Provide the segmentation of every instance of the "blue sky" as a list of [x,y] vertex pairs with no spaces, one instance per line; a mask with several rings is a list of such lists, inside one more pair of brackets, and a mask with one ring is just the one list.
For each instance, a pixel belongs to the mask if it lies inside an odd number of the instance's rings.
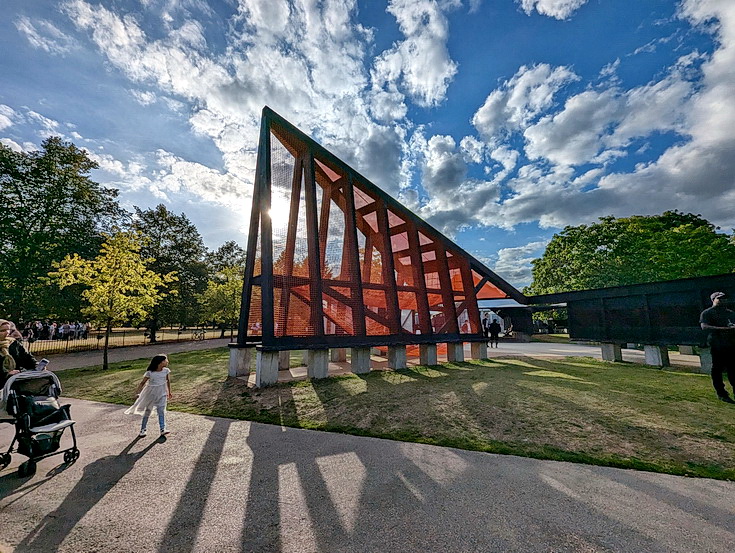
[[698,213],[729,231],[735,224],[735,3],[730,0],[393,0],[74,0],[50,1],[4,0],[0,7],[0,140],[10,148],[32,150],[48,135],[60,135],[87,149],[100,165],[93,178],[120,191],[124,206],[152,207],[159,202],[190,217],[211,249],[231,238],[245,245],[260,112],[266,104],[301,128],[518,287],[530,283],[530,260],[541,255],[550,237],[566,225],[589,223],[604,215],[656,214],[671,208]]

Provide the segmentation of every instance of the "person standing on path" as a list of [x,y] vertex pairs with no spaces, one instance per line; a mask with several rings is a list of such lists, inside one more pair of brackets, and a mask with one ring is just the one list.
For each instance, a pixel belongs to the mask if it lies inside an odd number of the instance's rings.
[[728,393],[723,380],[723,373],[727,374],[728,380],[735,394],[735,312],[727,308],[729,303],[727,295],[723,292],[715,292],[710,296],[713,306],[703,311],[700,316],[700,327],[708,333],[707,342],[711,349],[712,361],[711,379],[719,400],[729,403],[735,403]]
[[154,407],[157,411],[161,435],[165,436],[170,432],[166,426],[165,416],[167,400],[172,398],[170,383],[170,370],[168,366],[169,362],[166,355],[155,355],[151,361],[145,374],[136,391],[137,398],[134,404],[126,410],[125,414],[143,415],[139,437],[145,437],[147,433],[147,423]]
[[491,323],[492,319],[489,316],[489,312],[485,312],[484,316],[481,322],[481,325],[484,337],[488,340],[489,334],[489,327]]
[[499,338],[499,334],[502,329],[500,325],[497,320],[493,319],[488,328],[490,344],[491,349],[494,342],[496,350],[498,347]]

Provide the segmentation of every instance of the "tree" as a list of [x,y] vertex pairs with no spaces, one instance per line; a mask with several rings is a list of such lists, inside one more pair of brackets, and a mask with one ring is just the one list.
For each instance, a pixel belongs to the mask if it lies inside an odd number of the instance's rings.
[[103,354],[103,369],[108,369],[108,349],[110,332],[113,324],[122,324],[130,321],[135,323],[143,320],[162,298],[166,297],[165,287],[177,279],[173,273],[161,275],[147,268],[154,260],[141,258],[141,239],[137,234],[129,232],[119,232],[106,238],[98,256],[91,260],[86,260],[75,254],[67,256],[59,263],[55,264],[57,270],[48,275],[62,288],[79,284],[87,288],[80,295],[89,304],[81,311],[95,323],[106,327]]
[[243,273],[241,269],[236,267],[224,267],[214,278],[208,282],[208,286],[203,295],[204,314],[208,319],[221,324],[221,338],[224,338],[226,325],[231,327],[238,322],[240,311],[243,282]]
[[600,218],[600,222],[589,225],[569,226],[552,238],[542,257],[533,261],[533,283],[524,291],[529,294],[540,294],[625,285],[727,273],[735,270],[735,244],[728,235],[717,232],[719,229],[698,215],[684,213],[677,211],[668,211],[657,216],[635,216],[617,219],[611,216]]
[[177,215],[168,210],[164,205],[160,204],[152,209],[142,210],[136,206],[135,211],[134,228],[147,238],[142,250],[143,255],[154,259],[150,267],[153,271],[163,274],[175,271],[178,279],[173,288],[177,293],[168,296],[153,309],[146,324],[151,333],[151,341],[156,342],[156,331],[166,324],[195,324],[201,321],[201,312],[200,297],[207,286],[208,272],[204,258],[206,251],[202,238],[197,229],[184,214]]
[[246,261],[246,253],[235,241],[227,241],[214,251],[206,254],[206,262],[213,276],[227,268],[237,268],[243,273]]
[[4,244],[0,251],[0,312],[18,320],[50,316],[77,317],[80,306],[78,290],[69,289],[60,294],[47,286],[43,279],[52,268],[53,263],[72,253],[88,256],[98,252],[102,241],[101,231],[108,231],[125,220],[126,213],[117,203],[117,190],[105,188],[90,179],[89,172],[98,166],[84,151],[58,137],[52,137],[42,141],[42,150],[30,152],[16,152],[0,143],[0,195],[2,202],[0,213],[0,232]]

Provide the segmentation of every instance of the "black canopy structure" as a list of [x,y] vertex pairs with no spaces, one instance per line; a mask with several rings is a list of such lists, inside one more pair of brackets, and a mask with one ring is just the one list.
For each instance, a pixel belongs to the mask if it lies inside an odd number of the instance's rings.
[[735,298],[735,273],[719,275],[571,292],[534,296],[526,298],[529,304],[566,304],[568,311],[568,328],[571,339],[616,343],[638,343],[664,346],[671,345],[705,346],[705,335],[699,324],[699,314],[706,308],[711,306],[710,295],[716,291],[722,291]]

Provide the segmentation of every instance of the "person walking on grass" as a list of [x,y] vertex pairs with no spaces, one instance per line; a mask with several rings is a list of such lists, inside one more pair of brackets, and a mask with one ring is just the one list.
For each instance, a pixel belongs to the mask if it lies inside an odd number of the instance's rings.
[[723,373],[727,373],[727,377],[735,393],[735,312],[727,308],[729,304],[728,296],[722,292],[715,292],[710,295],[713,306],[703,311],[700,316],[700,327],[708,333],[708,338],[707,342],[711,349],[712,363],[711,378],[719,400],[728,403],[735,403],[728,393],[723,380]]
[[170,383],[170,376],[169,362],[166,355],[155,355],[151,361],[145,374],[136,391],[137,398],[134,404],[126,410],[125,414],[143,415],[139,437],[145,437],[147,433],[147,423],[154,407],[157,410],[161,435],[164,436],[170,433],[166,425],[165,417],[167,400],[172,398]]

